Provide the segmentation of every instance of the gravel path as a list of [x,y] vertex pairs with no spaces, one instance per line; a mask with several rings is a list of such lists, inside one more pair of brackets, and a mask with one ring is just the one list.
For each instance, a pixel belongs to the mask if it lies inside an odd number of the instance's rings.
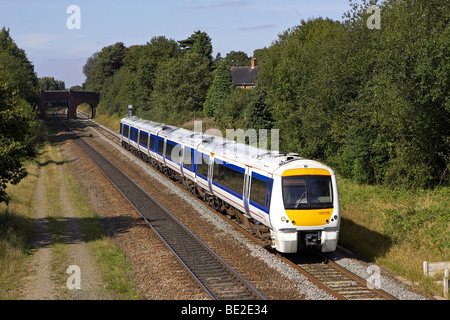
[[[63,166],[70,165],[65,161],[56,161],[50,149],[43,151],[47,160],[40,167],[39,177],[34,195],[35,211],[35,235],[31,245],[31,257],[27,266],[28,276],[21,281],[22,285],[20,295],[24,300],[47,300],[60,299],[79,300],[108,299],[109,296],[104,289],[101,277],[95,265],[93,257],[80,229],[76,210],[73,206],[70,199],[65,172]],[[55,218],[65,223],[65,231],[62,236],[63,240],[58,241],[64,248],[64,260],[56,259],[55,246],[51,228],[48,223],[47,217]],[[47,212],[47,190],[45,180],[50,173],[49,166],[54,166],[52,172],[57,174],[51,177],[51,181],[57,184],[59,206],[53,206],[57,208],[61,208],[60,212]],[[73,281],[67,281],[71,276],[76,274],[80,277],[72,277]],[[69,273],[61,275],[66,269]]]
[[43,167],[41,167],[39,173],[39,178],[36,187],[34,200],[35,206],[35,236],[32,242],[32,258],[29,264],[28,268],[30,276],[24,279],[25,287],[23,290],[23,297],[27,300],[34,300],[43,299],[41,300],[53,299],[54,284],[51,278],[52,239],[45,217],[45,189],[43,181],[43,177],[45,173]]

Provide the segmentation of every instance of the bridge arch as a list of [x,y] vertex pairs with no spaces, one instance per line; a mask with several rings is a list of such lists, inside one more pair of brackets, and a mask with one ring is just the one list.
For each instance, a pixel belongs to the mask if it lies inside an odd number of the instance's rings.
[[45,120],[46,116],[46,103],[56,103],[64,105],[67,105],[68,109],[67,116],[68,119],[76,119],[76,109],[80,104],[85,103],[89,104],[92,109],[92,117],[94,117],[96,108],[99,102],[99,94],[94,92],[77,91],[69,90],[48,91],[40,90],[40,117]]

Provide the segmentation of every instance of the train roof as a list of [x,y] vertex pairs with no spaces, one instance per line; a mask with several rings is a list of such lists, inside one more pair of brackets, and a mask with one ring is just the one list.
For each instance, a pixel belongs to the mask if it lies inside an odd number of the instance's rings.
[[128,123],[147,131],[157,134],[161,134],[171,139],[185,143],[206,153],[212,153],[226,161],[233,161],[251,166],[266,171],[273,172],[281,166],[289,162],[296,160],[306,160],[295,153],[291,153],[275,151],[271,151],[263,148],[258,148],[254,146],[233,141],[227,140],[222,137],[196,132],[182,128],[162,124],[132,116],[121,119],[123,123]]

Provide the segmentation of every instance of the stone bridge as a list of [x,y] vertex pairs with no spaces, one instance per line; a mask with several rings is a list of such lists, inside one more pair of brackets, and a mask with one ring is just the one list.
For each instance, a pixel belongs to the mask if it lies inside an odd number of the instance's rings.
[[60,106],[67,106],[68,109],[67,116],[68,119],[77,119],[76,110],[78,106],[83,103],[87,103],[91,106],[92,114],[92,118],[96,117],[95,116],[95,111],[97,106],[99,102],[99,94],[92,92],[76,91],[70,90],[48,91],[40,90],[40,117],[45,120],[46,116],[46,107],[47,103],[56,104]]

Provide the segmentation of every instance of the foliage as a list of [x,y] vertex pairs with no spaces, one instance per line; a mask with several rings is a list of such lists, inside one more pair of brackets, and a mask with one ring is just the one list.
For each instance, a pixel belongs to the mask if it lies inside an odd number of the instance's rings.
[[44,90],[65,90],[65,85],[64,81],[57,80],[53,77],[44,77],[38,79],[39,87],[39,89]]
[[165,122],[164,121],[180,123],[190,119],[192,114],[198,113],[202,112],[207,91],[211,83],[211,75],[209,69],[209,63],[204,57],[193,52],[177,58],[173,58],[164,62],[157,68],[155,83],[150,102],[150,109],[143,109],[157,121]]
[[9,30],[3,28],[0,34],[0,202],[4,202],[8,203],[9,197],[6,192],[7,183],[16,184],[27,175],[27,171],[23,166],[23,161],[26,156],[32,154],[34,150],[34,135],[36,127],[36,108],[38,100],[38,80],[36,76],[32,65],[27,58],[23,50],[18,48],[9,34]]
[[105,47],[97,54],[95,54],[88,59],[87,65],[84,66],[83,70],[87,77],[86,86],[85,84],[86,90],[100,92],[103,96],[107,91],[109,86],[112,82],[112,78],[115,72],[119,70],[123,66],[124,62],[123,62],[127,49],[121,41],[113,45]]
[[251,64],[251,60],[247,55],[245,52],[240,51],[236,51],[232,50],[234,51],[229,52],[226,56],[222,61],[221,66],[225,67],[238,66],[250,66]]
[[233,84],[229,67],[223,63],[215,70],[214,74],[214,78],[212,84],[209,89],[207,93],[206,100],[203,107],[203,111],[206,116],[214,117],[221,104],[225,103],[229,98],[231,94],[233,88]]
[[[135,113],[144,117],[150,116],[152,120],[166,122],[175,121],[175,124],[181,124],[182,119],[189,118],[191,114],[200,114],[206,97],[206,93],[211,83],[212,47],[210,40],[206,33],[197,31],[187,39],[179,42],[162,36],[155,37],[145,44],[124,48],[121,43],[109,47],[103,48],[101,52],[92,56],[87,62],[84,68],[84,72],[89,74],[84,85],[87,90],[93,90],[99,92],[101,96],[101,103],[110,114],[118,112],[124,116],[128,105],[133,105]],[[184,112],[185,117],[179,117],[181,111]]]
[[208,60],[209,65],[212,66],[212,54],[213,50],[212,46],[211,39],[206,32],[203,32],[199,30],[194,32],[190,37],[184,40],[179,41],[180,48],[187,50],[189,50],[194,53],[198,54]]
[[[87,61],[84,71],[88,75],[86,87],[101,91],[102,103],[111,112],[124,113],[128,104],[134,105],[137,114],[155,120],[179,125],[197,115],[203,114],[214,119],[218,126],[263,129],[276,128],[280,130],[280,148],[285,151],[296,152],[305,157],[322,160],[344,176],[360,183],[381,184],[411,188],[425,188],[450,184],[450,82],[450,13],[449,2],[444,0],[382,1],[350,0],[350,9],[340,22],[325,18],[310,19],[281,33],[269,48],[255,50],[259,71],[256,89],[244,91],[233,87],[228,68],[234,65],[250,65],[250,58],[242,51],[230,51],[224,59],[219,53],[213,63],[211,38],[204,32],[197,31],[187,38],[178,42],[161,37],[154,38],[147,45],[124,48],[123,44],[107,47]],[[381,10],[381,29],[369,29],[367,23],[372,13],[367,11],[367,6],[377,4]],[[116,64],[111,63],[113,57],[119,57]]]
[[362,183],[382,183],[412,187],[427,187],[449,183],[450,111],[449,103],[450,45],[450,10],[448,2],[440,0],[407,2],[392,0],[379,4],[381,11],[381,29],[368,29],[366,24],[369,14],[365,11],[369,3],[352,3],[352,9],[346,14],[343,23],[322,18],[304,21],[298,26],[284,32],[272,46],[260,52],[260,66],[259,83],[267,92],[267,99],[276,127],[280,128],[281,148],[297,152],[306,157],[317,158],[327,162],[344,175]]

